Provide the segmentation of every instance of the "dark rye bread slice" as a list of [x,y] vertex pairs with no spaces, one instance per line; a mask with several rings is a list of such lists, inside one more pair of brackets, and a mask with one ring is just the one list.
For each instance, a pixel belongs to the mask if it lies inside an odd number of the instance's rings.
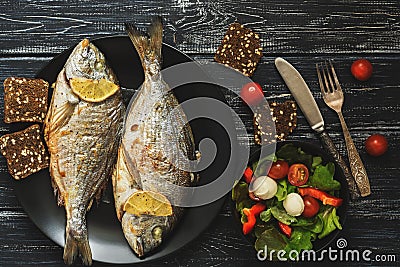
[[269,108],[270,108],[272,119],[275,124],[275,138],[272,138],[272,129],[263,129],[261,125],[265,125],[262,120],[269,120],[260,112],[255,111],[253,121],[254,125],[254,129],[255,143],[261,145],[269,144],[273,142],[277,139],[283,141],[281,140],[285,140],[288,135],[293,132],[294,129],[297,125],[297,106],[295,101],[286,101],[282,103],[273,102],[269,104]]
[[47,112],[48,91],[49,83],[41,79],[35,79],[11,77],[4,80],[4,120],[6,123],[19,122],[43,122]]
[[220,45],[217,50],[214,58],[216,62],[227,65],[241,72],[247,76],[252,76],[262,55],[262,48],[261,48],[259,36],[250,29],[238,23],[232,23],[229,27]]
[[9,172],[16,180],[24,178],[49,166],[49,156],[41,139],[39,124],[35,124],[22,131],[4,135],[0,139],[0,150],[3,156],[6,158]]

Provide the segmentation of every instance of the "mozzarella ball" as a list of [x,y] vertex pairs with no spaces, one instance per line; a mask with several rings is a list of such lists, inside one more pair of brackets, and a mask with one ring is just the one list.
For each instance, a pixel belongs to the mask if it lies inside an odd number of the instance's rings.
[[289,193],[286,198],[283,202],[283,205],[287,213],[292,216],[300,216],[304,210],[304,203],[302,198],[299,194],[295,193]]
[[276,181],[267,176],[260,176],[252,181],[252,183],[250,186],[250,191],[257,197],[264,200],[273,198],[278,190]]

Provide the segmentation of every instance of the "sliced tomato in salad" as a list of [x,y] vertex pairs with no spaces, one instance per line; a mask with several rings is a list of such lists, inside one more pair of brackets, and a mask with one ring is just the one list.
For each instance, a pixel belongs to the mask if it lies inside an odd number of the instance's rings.
[[307,166],[303,164],[298,163],[296,164],[292,164],[289,169],[288,174],[288,180],[290,183],[291,184],[295,186],[299,186],[303,185],[308,181],[309,173]]

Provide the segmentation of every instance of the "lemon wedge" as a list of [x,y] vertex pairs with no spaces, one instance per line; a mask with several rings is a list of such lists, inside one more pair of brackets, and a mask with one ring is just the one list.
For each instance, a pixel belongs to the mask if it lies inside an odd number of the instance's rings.
[[137,191],[130,196],[124,205],[123,210],[131,214],[138,215],[142,215],[144,214],[156,216],[169,216],[173,213],[171,204],[167,198],[163,195],[159,193],[151,191]]
[[103,78],[99,80],[96,80],[84,78],[70,78],[70,84],[72,91],[82,99],[82,100],[90,102],[101,102],[114,94],[119,90],[119,86],[116,84]]

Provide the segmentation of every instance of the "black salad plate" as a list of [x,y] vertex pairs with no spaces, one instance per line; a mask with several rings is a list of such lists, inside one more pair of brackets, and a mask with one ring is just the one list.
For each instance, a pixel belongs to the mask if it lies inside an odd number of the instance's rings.
[[[186,209],[186,212],[173,232],[154,253],[142,259],[138,258],[131,249],[125,239],[119,222],[116,217],[110,181],[106,194],[98,206],[94,205],[87,215],[89,240],[94,260],[104,262],[117,264],[146,262],[160,258],[175,252],[199,236],[212,222],[219,212],[225,200],[223,195],[217,200],[206,205]],[[16,193],[20,202],[31,219],[43,233],[60,246],[64,246],[65,230],[65,214],[64,207],[58,207],[54,196],[48,169],[45,169],[24,180],[15,182]],[[130,98],[143,82],[144,76],[141,64],[137,53],[127,36],[112,36],[92,41],[105,55],[109,64],[113,69],[119,80],[123,93],[125,105],[129,103]],[[226,123],[223,127],[214,121],[207,119],[200,118],[190,121],[197,147],[202,138],[211,138],[217,146],[217,153],[212,164],[200,173],[200,184],[205,184],[214,180],[226,167],[234,146],[231,142],[224,128],[227,127],[234,132],[234,124],[231,113],[223,112],[217,116]],[[199,97],[208,97],[227,103],[219,87],[210,84],[194,83],[180,86],[174,89],[175,94],[180,102]],[[72,47],[53,59],[41,70],[37,73],[37,77],[47,80],[50,84],[54,82],[72,50]],[[180,63],[193,61],[189,57],[171,46],[164,44],[162,49],[163,59],[163,69]],[[206,75],[198,65],[192,71],[198,75]],[[26,123],[14,126],[15,130],[26,127]]]
[[[282,141],[277,143],[276,150],[279,150],[283,145],[288,144],[292,144],[297,147],[301,148],[305,153],[315,156],[320,156],[323,160],[323,164],[327,164],[329,162],[335,163],[335,170],[334,179],[340,182],[341,188],[339,193],[339,197],[343,199],[343,204],[337,208],[337,214],[340,218],[339,220],[343,229],[345,229],[345,224],[347,213],[347,208],[349,201],[349,192],[346,180],[342,171],[336,163],[332,156],[319,147],[313,144],[299,141]],[[320,251],[328,246],[337,236],[341,231],[337,229],[331,233],[327,236],[321,239],[316,239],[313,243],[313,251]],[[237,212],[234,201],[230,200],[231,208],[235,218],[237,227],[238,226],[238,231],[242,232],[241,215]],[[258,148],[250,157],[248,166],[252,166],[253,163],[259,160],[260,151]],[[250,234],[248,235],[242,235],[253,247],[255,242],[255,237]]]

